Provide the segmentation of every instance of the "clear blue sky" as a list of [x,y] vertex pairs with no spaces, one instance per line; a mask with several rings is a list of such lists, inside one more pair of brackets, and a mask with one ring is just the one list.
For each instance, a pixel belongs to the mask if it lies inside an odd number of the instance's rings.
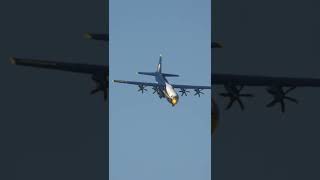
[[155,71],[160,52],[163,57],[163,72],[179,74],[179,77],[169,79],[170,83],[197,85],[210,85],[211,63],[210,53],[211,25],[210,0],[199,1],[195,0],[110,0],[110,7],[110,92],[110,128],[110,145],[109,160],[110,180],[130,180],[134,179],[141,180],[175,180],[179,179],[188,180],[210,180],[211,167],[210,100],[211,92],[207,90],[201,98],[192,95],[180,97],[179,103],[173,108],[165,99],[160,99],[152,93],[152,89],[148,87],[148,92],[142,95],[137,86],[111,83],[113,79],[130,80],[136,81],[155,82],[154,78],[150,76],[136,75],[137,71]]

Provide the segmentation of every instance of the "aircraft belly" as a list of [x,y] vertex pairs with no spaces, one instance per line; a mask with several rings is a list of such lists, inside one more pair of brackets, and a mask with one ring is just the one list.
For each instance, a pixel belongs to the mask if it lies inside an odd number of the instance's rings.
[[165,97],[170,99],[170,97],[166,90],[164,90],[162,91],[165,96]]

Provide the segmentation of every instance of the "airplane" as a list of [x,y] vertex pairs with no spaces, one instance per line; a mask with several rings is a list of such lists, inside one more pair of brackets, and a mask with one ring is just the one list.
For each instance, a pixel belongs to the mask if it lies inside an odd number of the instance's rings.
[[146,90],[148,90],[144,87],[151,86],[154,91],[152,94],[157,93],[160,99],[162,98],[166,98],[169,103],[171,103],[172,107],[176,105],[178,103],[179,97],[175,90],[173,89],[178,88],[179,90],[180,88],[181,96],[185,95],[187,96],[188,91],[185,89],[192,89],[196,92],[195,93],[194,95],[198,95],[200,97],[201,94],[205,94],[201,91],[204,89],[211,89],[211,86],[200,86],[184,85],[170,84],[166,78],[167,77],[179,77],[179,75],[173,74],[163,73],[162,70],[162,55],[160,54],[159,62],[157,66],[157,68],[155,72],[138,72],[138,74],[153,76],[154,76],[157,83],[141,82],[132,81],[118,80],[113,80],[113,82],[118,83],[122,83],[129,84],[138,85],[139,89],[142,93]]
[[[39,59],[20,58],[16,57],[9,57],[11,64],[22,66],[27,66],[37,68],[43,68],[55,70],[66,71],[76,73],[86,74],[91,75],[91,79],[96,83],[96,87],[89,93],[93,95],[101,91],[103,92],[104,100],[107,101],[108,91],[108,83],[109,67],[106,65],[99,65],[84,63],[72,63],[55,61],[51,61]],[[106,42],[109,41],[109,34],[101,33],[90,33],[86,32],[88,33],[84,33],[84,38],[89,39]],[[210,45],[213,47],[214,46],[218,48],[222,46],[218,43]]]
[[[245,109],[241,98],[250,98],[254,95],[247,93],[242,94],[241,92],[244,86],[267,86],[267,92],[273,96],[273,100],[265,106],[268,107],[272,107],[277,104],[281,104],[281,112],[285,112],[285,100],[291,101],[298,104],[298,100],[288,96],[287,94],[298,87],[320,87],[320,79],[310,78],[301,78],[279,77],[260,76],[250,75],[222,74],[224,73],[211,73],[211,86],[224,86],[226,92],[220,93],[217,95],[231,99],[225,109],[227,110],[231,108],[236,101],[240,106],[241,110]],[[33,59],[29,59],[12,57],[10,60],[12,64],[32,67],[53,69],[78,73],[83,73],[91,75],[93,81],[96,82],[96,88],[90,92],[91,94],[95,94],[101,90],[104,94],[104,100],[107,100],[108,90],[108,81],[109,67],[106,65],[98,65],[75,63],[70,63]],[[212,97],[211,105],[212,121],[211,119],[212,128],[211,132],[214,133],[218,125],[219,116],[220,110],[214,98]],[[107,42],[109,38],[108,34],[103,34],[85,33],[85,38]],[[211,48],[222,48],[221,43],[211,42]]]

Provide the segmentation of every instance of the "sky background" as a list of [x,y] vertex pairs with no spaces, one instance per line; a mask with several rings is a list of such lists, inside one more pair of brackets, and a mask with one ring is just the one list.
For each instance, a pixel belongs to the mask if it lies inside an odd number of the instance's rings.
[[[202,97],[193,96],[193,90],[191,96],[181,97],[179,102],[174,108],[165,100],[154,95],[151,88],[142,96],[137,86],[122,84],[115,84],[110,81],[110,163],[110,180],[138,179],[143,180],[156,179],[183,179],[187,180],[196,179],[207,180],[211,178],[210,127],[210,91],[206,91]],[[154,72],[159,59],[159,54],[163,54],[162,72],[178,74],[182,77],[168,79],[173,83],[196,85],[210,85],[211,64],[210,35],[211,30],[210,1],[182,0],[173,1],[143,0],[134,1],[122,0],[118,1],[112,0],[110,6],[110,80],[116,79],[151,82],[155,82],[154,78],[150,76],[137,75],[136,72],[141,71]]]
[[[320,149],[319,143],[319,114],[318,110],[319,100],[319,88],[298,88],[288,94],[299,99],[299,105],[289,102],[287,104],[287,113],[281,114],[279,105],[270,109],[265,107],[273,98],[265,91],[265,87],[251,88],[245,87],[242,92],[254,93],[256,97],[251,100],[243,99],[247,109],[242,113],[237,104],[228,111],[222,110],[228,102],[220,97],[216,98],[221,110],[221,117],[214,144],[214,180],[240,179],[253,180],[278,180],[319,179],[318,166],[320,159],[319,153]],[[250,0],[224,0],[222,1],[214,1],[213,6],[214,38],[223,43],[224,48],[215,50],[213,69],[215,73],[225,73],[259,75],[320,78],[319,64],[320,54],[319,36],[320,24],[318,19],[320,5],[318,1],[308,0],[281,0],[260,1]],[[216,86],[216,92],[222,92],[223,88]]]

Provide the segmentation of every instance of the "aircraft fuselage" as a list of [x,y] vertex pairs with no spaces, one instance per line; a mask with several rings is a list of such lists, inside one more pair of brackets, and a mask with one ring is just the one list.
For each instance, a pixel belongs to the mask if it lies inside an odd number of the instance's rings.
[[166,78],[159,72],[157,72],[155,76],[156,83],[157,82],[162,88],[157,90],[160,98],[164,96],[172,106],[176,105],[178,103],[179,97],[175,90],[174,89],[170,84]]

